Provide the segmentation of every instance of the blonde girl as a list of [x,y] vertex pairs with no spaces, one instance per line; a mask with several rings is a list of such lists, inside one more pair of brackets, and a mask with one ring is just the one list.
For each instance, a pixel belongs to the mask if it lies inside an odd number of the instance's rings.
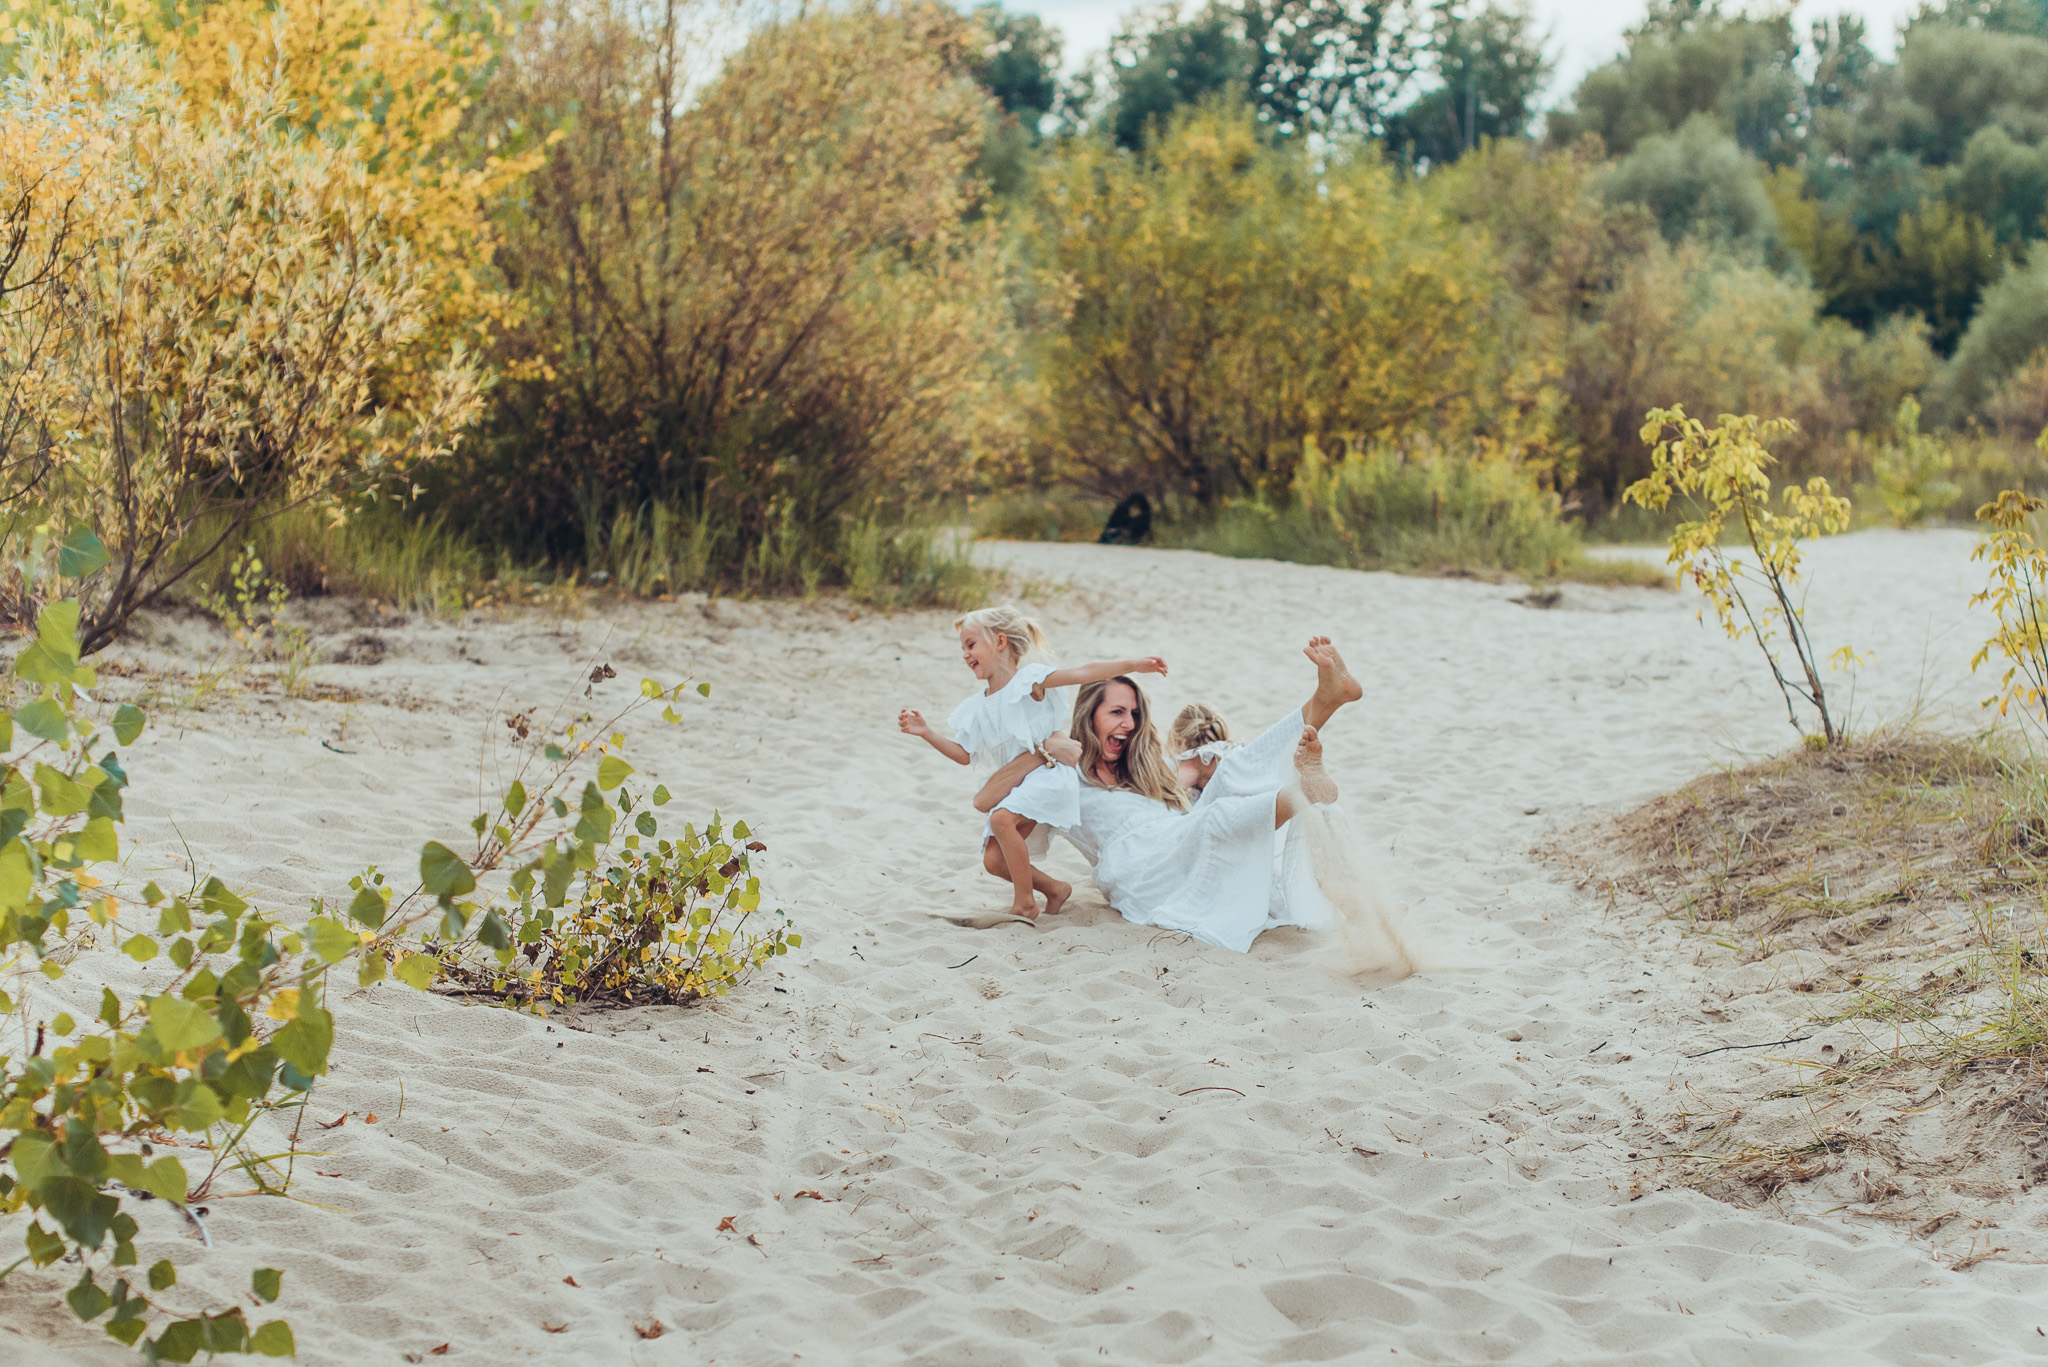
[[1176,771],[1179,784],[1190,792],[1200,793],[1214,774],[1224,754],[1234,747],[1227,722],[1214,708],[1200,702],[1187,705],[1175,717],[1168,732],[1168,748],[1177,767]]
[[[969,612],[955,621],[963,661],[984,687],[964,700],[947,719],[954,738],[940,737],[918,711],[904,708],[899,714],[899,730],[921,738],[954,762],[994,770],[1026,753],[1042,753],[1043,742],[1059,728],[1065,700],[1054,691],[1128,673],[1166,674],[1167,664],[1157,657],[1056,668],[1047,659],[1043,630],[1014,606],[1004,605]],[[1048,762],[1017,783],[991,810],[983,834],[983,864],[989,873],[1012,883],[1013,901],[1007,918],[1034,923],[1041,913],[1035,895],[1045,897],[1045,913],[1057,913],[1072,893],[1071,885],[1035,869],[1031,858],[1046,851],[1050,830],[1071,827],[1078,819],[1078,776],[1072,768]]]

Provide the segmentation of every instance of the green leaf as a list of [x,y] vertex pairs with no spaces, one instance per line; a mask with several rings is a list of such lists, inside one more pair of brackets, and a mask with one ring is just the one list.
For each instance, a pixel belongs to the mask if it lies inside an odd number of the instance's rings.
[[[110,560],[110,555],[103,543],[88,527],[81,524],[73,527],[59,548],[57,560],[57,572],[60,577],[72,579],[82,578],[106,567]],[[71,625],[75,633],[77,614],[76,603],[72,602]]]
[[45,813],[54,816],[71,815],[85,810],[92,800],[92,790],[48,764],[38,763],[34,771],[35,780],[41,795],[41,803]]
[[220,1037],[222,1032],[218,1020],[203,1008],[178,996],[167,993],[151,999],[148,1009],[151,1030],[159,1046],[169,1053],[196,1049]]
[[510,950],[511,940],[508,928],[495,910],[487,912],[477,928],[476,935],[478,941],[488,948],[499,951]]
[[26,1233],[26,1244],[29,1255],[35,1266],[44,1267],[53,1263],[66,1254],[66,1244],[62,1237],[42,1227],[39,1221],[33,1221]]
[[151,960],[159,951],[158,941],[145,934],[138,933],[123,943],[121,947],[123,952],[140,964]]
[[393,968],[395,976],[417,990],[426,991],[433,983],[438,975],[438,964],[433,956],[421,954],[411,954],[400,960]]
[[262,1324],[250,1337],[250,1349],[256,1354],[275,1357],[295,1357],[296,1350],[292,1332],[287,1322],[283,1320],[274,1320]]
[[700,696],[709,697],[712,690],[709,682],[701,682],[696,686],[696,690]]
[[167,905],[159,914],[158,933],[169,934],[188,932],[193,928],[188,905],[181,898]]
[[224,1117],[225,1112],[217,1095],[212,1088],[196,1078],[188,1078],[178,1089],[177,1100],[166,1116],[166,1121],[170,1126],[193,1133],[202,1133]]
[[113,1306],[112,1298],[96,1284],[91,1270],[87,1268],[80,1280],[66,1296],[66,1302],[81,1321],[90,1322]]
[[528,799],[522,782],[515,780],[504,796],[503,803],[504,808],[509,814],[516,816],[522,811]]
[[148,1272],[148,1280],[151,1291],[160,1292],[174,1286],[177,1280],[177,1273],[174,1265],[169,1259],[163,1259],[152,1265]]
[[657,806],[665,805],[670,801],[672,796],[665,785],[657,785],[651,796],[652,802]]
[[110,1028],[119,1027],[123,1012],[119,998],[108,988],[103,988],[102,1000],[98,1018]]
[[124,747],[133,743],[142,733],[147,723],[147,715],[139,708],[131,704],[124,704],[115,712],[111,724],[117,743]]
[[605,791],[616,789],[628,776],[635,772],[634,767],[620,757],[613,755],[606,755],[600,762],[598,770],[598,783],[600,788]]
[[[164,900],[165,895],[159,885],[151,880],[142,891],[145,902],[152,907],[156,906]],[[190,929],[189,920],[185,925],[176,929]]]
[[100,1191],[88,1181],[68,1175],[48,1176],[39,1186],[45,1208],[75,1242],[88,1249],[97,1249],[103,1242],[108,1228],[120,1208],[117,1198]]
[[[314,952],[324,963],[333,964],[356,950],[361,943],[356,932],[340,921],[330,917],[321,916],[310,919],[306,928],[312,942]],[[381,904],[381,899],[372,894],[372,899]]]
[[451,850],[437,842],[430,841],[423,846],[420,859],[420,876],[424,890],[435,896],[444,898],[465,895],[476,888],[475,876],[466,863]]
[[[186,1203],[188,1192],[188,1177],[180,1161],[174,1157],[166,1155],[157,1158],[144,1169],[144,1184],[147,1190],[160,1199],[179,1205]],[[152,1289],[162,1289],[156,1282],[156,1268],[171,1269],[167,1261],[154,1266],[150,1272]],[[174,1269],[170,1279],[175,1280]]]
[[67,1036],[75,1029],[76,1022],[68,1013],[60,1012],[50,1023],[51,1030],[60,1037]]
[[359,986],[369,986],[384,979],[388,969],[388,963],[381,953],[367,953],[362,955],[359,963],[358,978]]
[[280,1270],[272,1268],[259,1268],[252,1273],[252,1292],[265,1303],[274,1303],[280,1295],[282,1274]]
[[635,820],[635,828],[641,836],[651,838],[658,834],[658,826],[654,817],[649,813],[642,811]]
[[14,723],[22,729],[39,738],[57,744],[63,743],[68,737],[68,720],[62,707],[52,699],[45,698],[16,709],[12,714]]
[[106,816],[91,818],[77,839],[76,854],[82,860],[96,862],[109,862],[119,859],[118,837],[114,822]]
[[149,1343],[157,1360],[175,1363],[189,1363],[206,1346],[206,1333],[203,1321],[195,1319],[173,1321]]
[[280,1057],[304,1074],[314,1076],[324,1073],[333,1037],[333,1019],[331,1013],[321,1007],[302,1004],[296,1017],[273,1034],[269,1042]]
[[350,918],[374,930],[382,927],[387,914],[387,905],[381,895],[371,887],[365,886],[357,891],[346,911]]

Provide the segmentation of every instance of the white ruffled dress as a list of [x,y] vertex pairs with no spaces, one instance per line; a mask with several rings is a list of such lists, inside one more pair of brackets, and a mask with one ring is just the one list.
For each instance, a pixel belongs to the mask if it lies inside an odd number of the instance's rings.
[[[956,740],[967,750],[977,771],[991,772],[1042,743],[1064,723],[1071,689],[1047,689],[1043,700],[1034,700],[1031,692],[1055,671],[1054,665],[1027,662],[1000,691],[973,693],[954,710],[947,720]],[[1052,829],[1064,831],[1079,821],[1080,776],[1071,766],[1059,765],[1032,770],[998,806],[1038,823],[1027,843],[1034,857],[1046,851]],[[994,834],[986,823],[982,838],[984,845]]]
[[1084,782],[1079,789],[1080,821],[1066,833],[1093,865],[1095,881],[1112,907],[1128,921],[1181,931],[1210,944],[1244,953],[1262,931],[1283,924],[1319,930],[1333,925],[1336,911],[1320,887],[1300,822],[1275,830],[1275,799],[1295,779],[1291,758],[1304,726],[1299,710],[1247,744],[1229,749],[1193,809],[1185,813],[1129,790],[1109,790]]

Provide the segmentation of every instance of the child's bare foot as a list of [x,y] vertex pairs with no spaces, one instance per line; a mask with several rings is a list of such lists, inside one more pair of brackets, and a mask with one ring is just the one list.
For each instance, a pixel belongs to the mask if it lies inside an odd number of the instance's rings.
[[1318,678],[1316,689],[1309,708],[1311,726],[1324,726],[1339,707],[1362,698],[1362,688],[1329,637],[1312,637],[1303,653],[1317,666]]
[[1020,903],[1014,902],[1008,913],[1011,916],[1026,920],[1035,921],[1040,913],[1035,900],[1028,898]]
[[1337,784],[1328,775],[1322,765],[1323,746],[1314,727],[1305,727],[1295,753],[1295,764],[1304,796],[1313,804],[1325,804],[1335,802],[1338,797]]
[[1047,904],[1044,910],[1045,915],[1057,915],[1072,895],[1073,887],[1069,883],[1054,881],[1046,894]]

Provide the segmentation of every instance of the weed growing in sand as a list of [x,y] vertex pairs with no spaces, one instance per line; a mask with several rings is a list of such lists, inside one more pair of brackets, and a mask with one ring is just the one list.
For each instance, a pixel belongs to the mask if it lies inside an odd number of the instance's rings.
[[[384,925],[388,907],[418,918],[420,905],[440,910],[422,934],[424,952],[399,963],[396,971],[423,988],[438,978],[451,988],[540,1013],[565,1004],[680,1004],[725,993],[770,959],[802,944],[780,911],[764,912],[751,857],[767,848],[742,822],[711,821],[665,837],[656,811],[672,800],[665,785],[642,798],[628,782],[636,770],[624,757],[626,717],[657,702],[663,721],[679,725],[687,683],[668,687],[643,679],[639,698],[603,722],[583,712],[551,738],[528,712],[506,717],[514,770],[496,805],[472,820],[477,845],[466,856],[432,841],[422,850],[420,889],[400,901],[375,867],[359,876],[349,914],[371,927]],[[479,893],[479,882],[510,868],[496,892]],[[592,687],[616,675],[609,665],[598,665],[589,676]]]
[[[1624,501],[1661,511],[1676,494],[1691,497],[1701,516],[1680,524],[1671,537],[1668,559],[1704,593],[1731,639],[1750,635],[1761,649],[1784,698],[1793,726],[1804,734],[1795,699],[1816,711],[1821,727],[1820,744],[1831,747],[1842,739],[1842,728],[1827,702],[1818,657],[1791,591],[1800,582],[1801,540],[1846,530],[1851,514],[1850,501],[1834,494],[1822,476],[1782,489],[1783,514],[1772,510],[1769,439],[1796,430],[1791,420],[1725,415],[1712,430],[1677,406],[1649,411],[1640,438],[1653,447],[1653,472],[1624,491]],[[1754,565],[1730,558],[1720,545],[1723,527],[1736,518],[1756,557]],[[1801,679],[1789,678],[1771,642],[1781,628],[1794,652]],[[1860,661],[1846,645],[1829,657],[1830,668],[1846,668]],[[1745,582],[1762,591],[1767,600],[1759,612],[1742,592]]]
[[228,571],[229,591],[208,590],[201,603],[226,627],[242,655],[219,662],[217,683],[232,674],[238,664],[264,660],[280,666],[277,679],[287,697],[303,696],[314,653],[310,633],[303,627],[284,622],[279,612],[290,597],[287,585],[269,575],[253,546],[247,546],[232,558]]
[[[64,1300],[78,1317],[157,1361],[188,1362],[199,1352],[291,1355],[296,1345],[284,1320],[251,1326],[241,1305],[209,1311],[171,1304],[178,1269],[167,1259],[135,1272],[142,1202],[160,1202],[203,1231],[191,1202],[231,1170],[244,1174],[253,1194],[282,1194],[291,1179],[290,1153],[258,1153],[250,1133],[271,1112],[301,1108],[328,1062],[334,1021],[323,1003],[329,971],[352,958],[381,970],[394,927],[381,939],[321,913],[295,931],[210,877],[175,896],[152,883],[134,894],[116,885],[127,776],[118,754],[142,734],[147,718],[130,704],[97,721],[89,695],[97,674],[80,662],[79,604],[64,599],[44,606],[12,672],[39,694],[0,720],[0,916],[0,1038],[20,1042],[0,1057],[0,1220],[26,1214],[25,1253],[7,1268],[75,1262],[80,1276]],[[103,986],[91,1020],[73,1018],[53,989],[82,956],[104,944],[140,963],[169,962],[170,980],[129,998]],[[259,1268],[251,1273],[252,1304],[276,1301],[282,1273]],[[177,1152],[196,1142],[212,1152],[211,1170],[196,1183]]]
[[[1991,529],[1973,553],[1973,559],[1989,563],[1990,585],[1971,599],[1971,606],[1989,604],[1997,615],[1998,629],[1972,659],[1973,672],[1996,650],[2008,663],[1997,695],[1984,701],[2005,716],[2011,703],[2019,701],[2023,718],[2039,726],[2048,707],[2048,604],[2048,553],[2036,542],[2029,525],[2048,503],[2011,488],[1977,510],[1976,517]],[[2043,432],[2044,451],[2048,451],[2048,432]]]

